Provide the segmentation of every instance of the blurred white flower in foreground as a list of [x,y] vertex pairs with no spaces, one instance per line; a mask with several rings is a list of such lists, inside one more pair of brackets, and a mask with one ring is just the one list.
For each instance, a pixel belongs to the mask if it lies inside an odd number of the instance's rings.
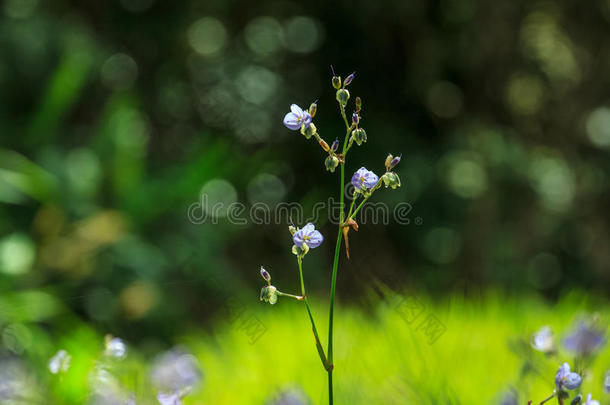
[[66,351],[62,349],[57,352],[49,361],[48,365],[49,369],[52,374],[57,374],[61,372],[65,372],[69,369],[71,361],[71,357]]
[[105,351],[105,355],[119,360],[124,359],[127,355],[127,348],[123,340],[117,337],[113,337],[107,334],[106,338]]
[[533,335],[531,340],[531,344],[534,349],[546,353],[550,353],[554,351],[555,347],[554,339],[552,329],[548,326],[543,326],[540,330]]
[[197,360],[194,356],[178,348],[174,348],[159,355],[153,363],[151,374],[151,379],[153,383],[160,391],[157,396],[158,401],[163,405],[178,405],[182,403],[182,398],[187,395],[190,391],[202,381],[202,375]]

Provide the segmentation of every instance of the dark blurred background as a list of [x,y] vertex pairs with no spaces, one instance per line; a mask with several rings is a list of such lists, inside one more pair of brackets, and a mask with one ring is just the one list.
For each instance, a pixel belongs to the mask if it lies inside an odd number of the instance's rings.
[[[393,207],[402,202],[410,203],[409,224],[362,224],[358,233],[350,233],[351,261],[340,261],[339,300],[355,300],[377,278],[439,295],[458,289],[467,293],[491,286],[517,294],[539,293],[552,300],[571,287],[606,294],[610,285],[609,221],[610,75],[610,0],[521,1],[443,0],[304,2],[274,1],[163,1],[155,0],[71,1],[4,0],[0,20],[0,290],[7,294],[33,290],[49,292],[99,328],[135,340],[151,334],[166,338],[192,323],[200,323],[214,315],[219,290],[228,289],[255,302],[262,281],[257,271],[263,263],[279,286],[298,286],[287,223],[233,225],[225,218],[193,225],[186,213],[203,191],[214,202],[270,203],[301,202],[307,215],[316,202],[338,197],[338,173],[326,173],[319,147],[281,124],[291,102],[305,107],[319,98],[315,124],[328,143],[345,134],[330,82],[330,64],[341,76],[357,71],[350,93],[363,99],[363,125],[369,142],[350,151],[347,175],[362,166],[381,173],[387,153],[404,154],[398,170],[404,184],[400,189],[377,192],[375,199]],[[317,224],[327,241],[307,258],[306,275],[312,294],[327,298],[336,228],[325,216]]]

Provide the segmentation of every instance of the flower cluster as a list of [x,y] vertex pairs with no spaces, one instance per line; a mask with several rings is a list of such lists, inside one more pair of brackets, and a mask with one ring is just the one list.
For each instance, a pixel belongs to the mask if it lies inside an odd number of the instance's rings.
[[[349,243],[348,234],[350,230],[358,231],[358,225],[355,219],[361,207],[381,185],[395,189],[401,185],[399,176],[391,170],[400,162],[401,158],[390,155],[385,160],[385,173],[380,177],[363,166],[350,177],[354,189],[349,210],[346,210],[343,193],[341,194],[340,219],[334,258],[331,284],[328,350],[324,349],[319,338],[314,318],[308,303],[303,274],[303,260],[310,250],[318,247],[325,241],[322,233],[316,229],[314,224],[308,223],[300,229],[293,224],[288,228],[292,237],[292,253],[296,256],[300,279],[301,295],[283,293],[271,284],[271,274],[261,266],[260,275],[268,284],[261,289],[260,300],[270,304],[276,304],[281,296],[289,297],[304,302],[312,327],[315,342],[322,364],[331,377],[334,366],[332,362],[333,331],[333,313],[338,263],[342,239],[344,239],[347,258],[349,258]],[[343,80],[334,71],[331,65],[332,73],[331,82],[346,131],[341,148],[338,137],[329,145],[321,136],[313,120],[317,111],[317,102],[313,102],[306,110],[293,103],[289,111],[284,117],[283,123],[289,130],[298,131],[307,139],[315,138],[322,149],[327,155],[324,161],[324,165],[327,171],[332,173],[340,166],[341,191],[345,185],[345,167],[347,154],[353,145],[362,146],[367,140],[367,134],[362,125],[362,101],[360,97],[355,97],[355,107],[348,120],[346,109],[351,96],[347,88],[355,79],[355,72],[350,74]],[[332,403],[332,378],[329,378],[329,402]],[[360,204],[356,208],[355,203],[362,196]]]
[[[583,376],[586,371],[587,364],[592,361],[594,354],[605,344],[605,328],[600,326],[599,319],[597,315],[588,320],[581,320],[563,340],[563,347],[577,356],[578,371],[573,371],[568,362],[561,363],[555,376],[555,389],[551,395],[540,403],[540,405],[556,397],[560,405],[570,398],[570,391],[579,390],[583,382]],[[544,326],[531,336],[531,345],[534,350],[547,354],[547,358],[552,358],[559,353],[552,329],[548,326]],[[604,381],[604,390],[610,394],[610,371],[607,371]],[[570,405],[583,404],[583,395],[579,393],[572,398]],[[592,395],[588,394],[585,400],[584,405],[599,405],[598,401],[592,399]]]

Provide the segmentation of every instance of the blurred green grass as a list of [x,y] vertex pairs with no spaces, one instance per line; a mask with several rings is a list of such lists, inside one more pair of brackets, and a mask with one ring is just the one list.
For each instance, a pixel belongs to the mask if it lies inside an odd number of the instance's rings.
[[[579,293],[573,293],[552,307],[537,298],[509,298],[491,291],[483,299],[467,300],[455,296],[436,303],[422,297],[416,297],[424,303],[424,312],[410,324],[406,322],[399,308],[404,296],[397,296],[377,304],[372,313],[367,315],[354,308],[340,308],[336,327],[335,394],[339,404],[449,404],[500,403],[500,396],[512,387],[518,391],[520,404],[530,399],[541,401],[553,391],[556,370],[560,362],[572,361],[569,353],[559,352],[558,356],[548,357],[531,349],[528,338],[543,325],[550,325],[559,336],[568,331],[574,319],[595,308],[603,314],[608,314],[607,302],[601,310],[591,298]],[[204,403],[259,404],[283,387],[300,386],[315,404],[326,403],[326,376],[317,357],[305,311],[298,303],[285,300],[274,307],[262,307],[255,313],[268,330],[256,343],[250,344],[247,334],[235,324],[226,325],[213,337],[186,337],[185,341],[193,348],[205,367],[207,379],[204,389],[191,399],[192,403]],[[597,359],[584,379],[583,390],[601,399],[603,374],[610,366],[610,351],[606,350]],[[427,314],[434,314],[446,327],[446,331],[431,345],[420,325]],[[319,327],[324,324],[327,306],[314,305]]]
[[[491,290],[480,297],[467,299],[457,295],[438,301],[412,294],[388,294],[384,300],[374,300],[368,311],[352,306],[340,305],[336,325],[335,396],[340,404],[447,404],[500,403],[503,394],[514,388],[518,394],[519,404],[531,399],[539,401],[552,393],[557,366],[565,361],[575,364],[572,355],[560,349],[557,355],[547,356],[532,349],[529,344],[530,335],[544,325],[549,325],[555,332],[559,343],[576,319],[594,312],[607,319],[609,304],[580,292],[572,292],[554,305],[533,296],[526,298],[509,297],[500,292]],[[196,327],[182,332],[173,343],[192,351],[199,361],[204,375],[204,382],[185,399],[185,404],[213,403],[226,404],[265,404],[280,391],[289,388],[301,389],[314,405],[326,403],[326,375],[319,362],[305,309],[296,301],[283,299],[275,306],[259,304],[254,296],[251,301],[241,300],[245,307],[234,316],[219,317],[205,329]],[[87,378],[101,349],[103,338],[84,324],[65,331],[53,339],[36,339],[31,348],[43,346],[33,363],[44,369],[44,350],[50,358],[57,349],[64,348],[73,355],[74,365],[66,375],[45,377],[56,403],[81,403],[87,396]],[[154,390],[146,383],[148,362],[155,355],[146,347],[132,347],[129,356],[116,370],[128,391],[135,392],[139,403],[154,403]],[[603,399],[602,382],[604,374],[610,367],[610,349],[601,352],[583,374],[582,391]],[[431,313],[447,328],[437,340],[431,344],[421,324]],[[408,322],[401,307],[406,300],[418,299],[423,309],[415,320]],[[313,296],[313,308],[318,326],[324,336],[327,305]],[[264,333],[249,334],[247,324],[252,317],[265,327]]]

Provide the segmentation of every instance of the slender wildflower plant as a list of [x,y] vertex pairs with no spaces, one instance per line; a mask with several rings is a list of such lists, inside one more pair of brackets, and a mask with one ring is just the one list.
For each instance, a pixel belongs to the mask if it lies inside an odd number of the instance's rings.
[[261,266],[261,275],[268,284],[261,289],[260,300],[273,304],[277,303],[279,296],[293,298],[304,303],[311,323],[315,344],[322,364],[328,375],[329,404],[333,405],[333,327],[335,294],[339,260],[342,242],[344,239],[346,256],[350,258],[348,234],[350,230],[358,231],[356,216],[366,202],[382,185],[394,189],[400,186],[399,176],[391,170],[399,163],[401,158],[388,155],[385,161],[385,173],[380,177],[363,167],[357,170],[350,179],[354,188],[349,209],[345,209],[344,193],[345,187],[345,166],[348,153],[353,144],[360,146],[367,141],[366,131],[361,127],[362,115],[362,102],[359,96],[355,98],[355,108],[349,120],[346,110],[350,97],[350,93],[347,87],[354,79],[355,73],[350,74],[343,80],[337,75],[331,65],[332,75],[331,83],[336,92],[336,98],[346,130],[342,148],[339,150],[340,143],[337,138],[330,146],[321,136],[313,122],[317,109],[317,103],[313,102],[308,109],[304,110],[295,104],[291,105],[290,112],[285,115],[283,122],[288,129],[298,131],[308,139],[314,138],[327,155],[324,164],[327,171],[334,173],[336,168],[340,166],[340,208],[338,229],[332,269],[329,311],[328,342],[326,351],[320,339],[306,292],[303,274],[303,261],[309,250],[320,246],[324,238],[311,222],[300,228],[292,224],[288,227],[293,240],[292,252],[296,257],[300,280],[301,295],[283,293],[271,284],[271,274]]

